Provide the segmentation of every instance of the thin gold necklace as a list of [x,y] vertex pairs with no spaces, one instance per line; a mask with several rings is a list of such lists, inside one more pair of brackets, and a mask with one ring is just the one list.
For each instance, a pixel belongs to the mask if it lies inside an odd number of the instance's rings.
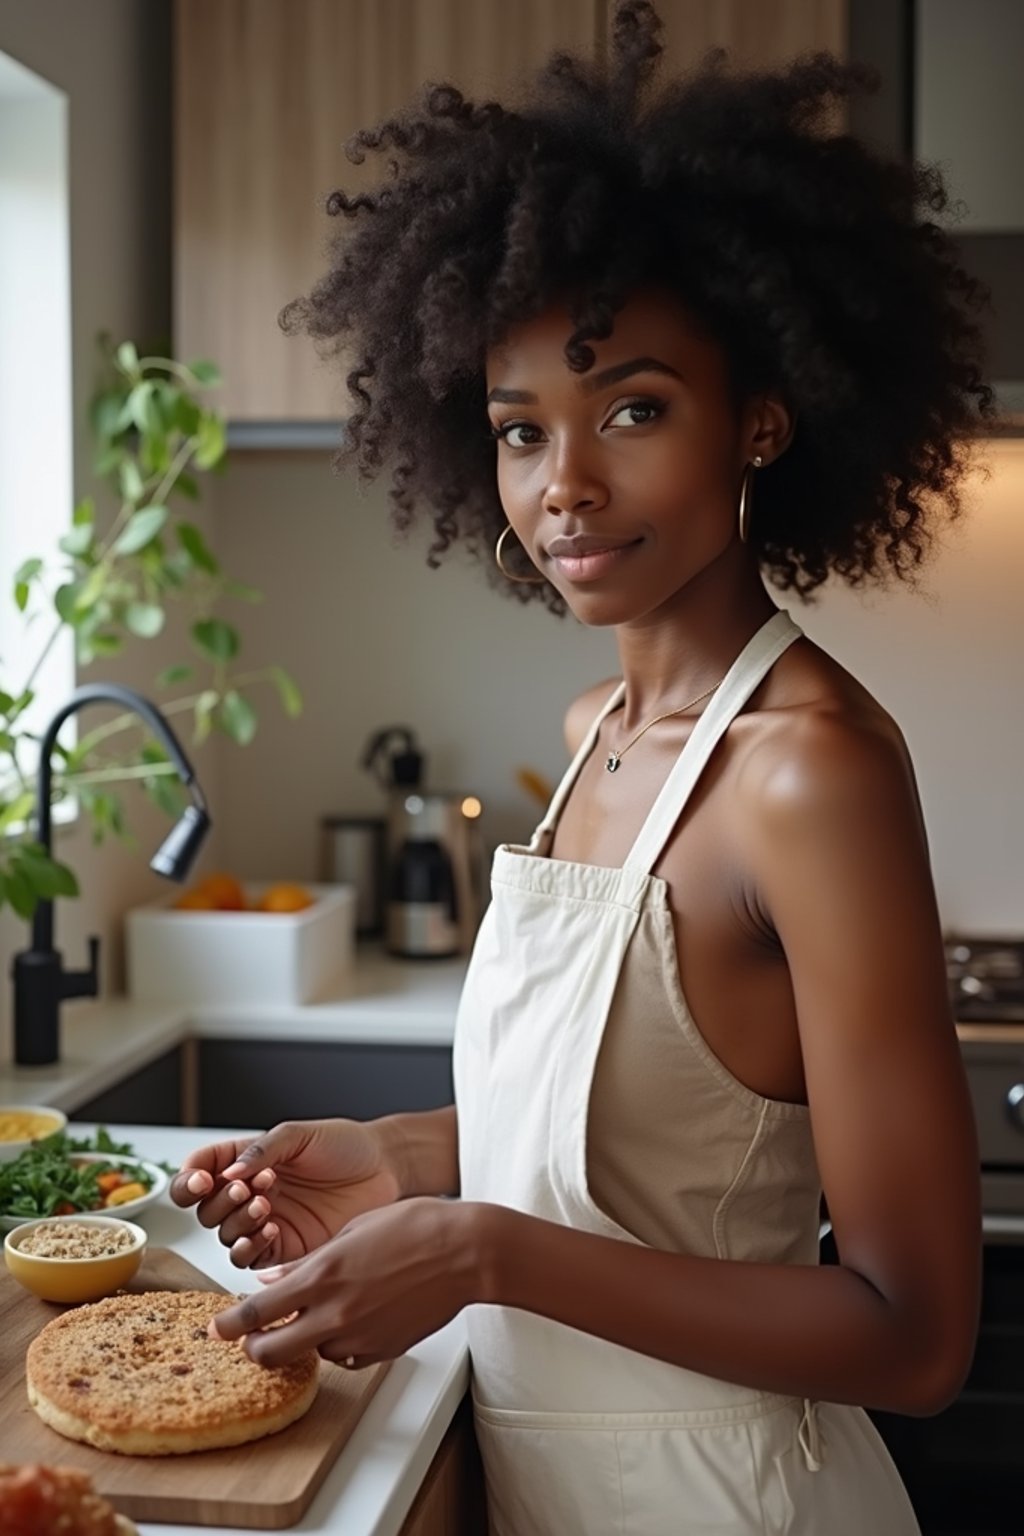
[[680,708],[660,714],[646,724],[618,751],[611,751],[605,760],[605,768],[610,773],[615,773],[619,767],[623,756],[640,738],[645,732],[664,719],[683,714],[715,691],[725,679],[721,679],[718,683]]

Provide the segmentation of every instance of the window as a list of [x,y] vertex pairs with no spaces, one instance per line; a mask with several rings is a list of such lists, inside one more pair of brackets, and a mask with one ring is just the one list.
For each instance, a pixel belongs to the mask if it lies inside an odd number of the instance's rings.
[[70,523],[73,502],[71,340],[67,102],[65,94],[0,52],[0,688],[16,695],[30,682],[37,699],[23,721],[32,729],[40,729],[74,687],[74,657],[71,633],[61,633],[33,678],[33,669],[50,636],[55,620],[42,592],[34,588],[26,615],[18,612],[13,599],[13,575],[29,556],[52,557]]

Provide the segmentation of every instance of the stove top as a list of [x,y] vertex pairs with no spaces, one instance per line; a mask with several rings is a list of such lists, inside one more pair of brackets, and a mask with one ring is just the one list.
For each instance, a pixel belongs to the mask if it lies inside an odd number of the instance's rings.
[[955,1019],[965,1022],[1024,1023],[1024,939],[982,937],[949,933],[944,938],[951,1002]]

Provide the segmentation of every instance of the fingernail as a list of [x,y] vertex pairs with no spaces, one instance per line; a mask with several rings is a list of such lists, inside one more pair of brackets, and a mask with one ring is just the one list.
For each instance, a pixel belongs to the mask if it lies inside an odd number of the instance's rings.
[[209,1337],[216,1339],[220,1338],[215,1319],[211,1319],[208,1325],[207,1332]]
[[203,1192],[206,1187],[206,1175],[200,1172],[196,1172],[190,1176],[187,1182],[187,1187],[190,1192],[198,1194]]
[[248,1205],[247,1212],[251,1218],[257,1219],[267,1213],[267,1202],[257,1197]]
[[267,1222],[263,1229],[263,1236],[269,1240],[275,1238],[278,1234],[279,1229],[276,1224]]
[[275,1176],[273,1170],[269,1169],[264,1169],[254,1176],[252,1182],[254,1187],[258,1186],[265,1189],[273,1183]]
[[230,1185],[228,1189],[229,1198],[238,1202],[249,1198],[249,1192],[245,1185],[239,1181]]

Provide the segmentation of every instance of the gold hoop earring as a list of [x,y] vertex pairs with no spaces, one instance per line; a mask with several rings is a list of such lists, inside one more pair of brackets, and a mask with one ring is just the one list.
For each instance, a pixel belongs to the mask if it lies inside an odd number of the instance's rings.
[[753,497],[751,489],[754,469],[761,467],[763,460],[762,455],[755,455],[753,462],[745,465],[741,490],[739,510],[739,537],[741,542],[748,543],[750,528],[750,508]]
[[517,583],[526,584],[543,584],[548,579],[542,575],[531,577],[513,575],[502,563],[502,548],[505,538],[512,530],[512,525],[508,523],[498,539],[495,550],[495,559],[500,570],[507,580]]

